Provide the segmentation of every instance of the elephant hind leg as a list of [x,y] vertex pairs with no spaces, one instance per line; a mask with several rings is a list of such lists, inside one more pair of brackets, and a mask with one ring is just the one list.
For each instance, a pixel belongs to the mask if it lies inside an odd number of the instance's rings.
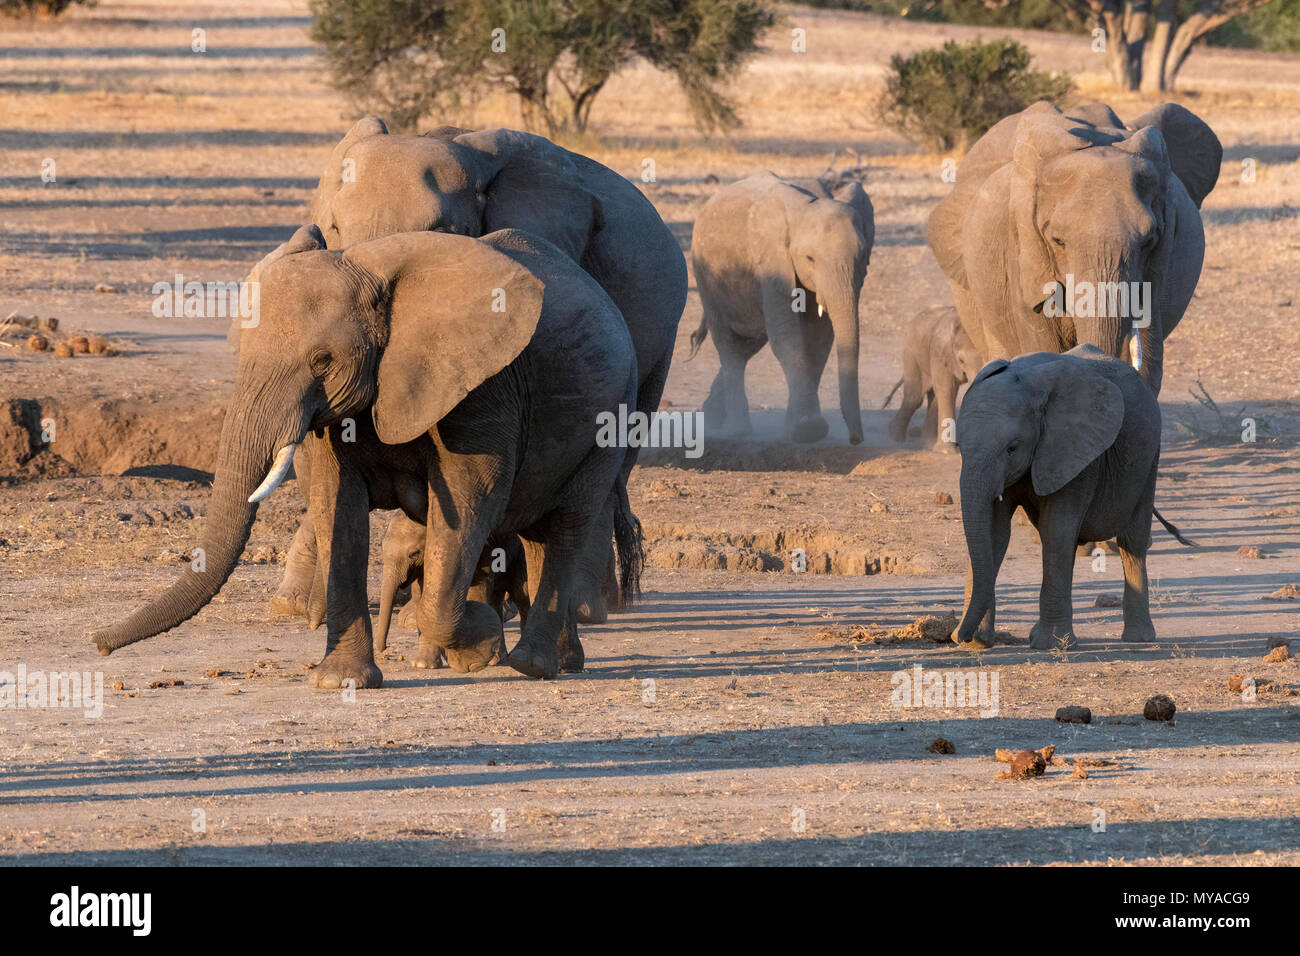
[[308,603],[316,573],[316,562],[317,552],[315,531],[309,515],[304,515],[295,534],[288,552],[284,574],[275,596],[271,600],[269,607],[271,614],[278,617],[305,617],[308,612]]

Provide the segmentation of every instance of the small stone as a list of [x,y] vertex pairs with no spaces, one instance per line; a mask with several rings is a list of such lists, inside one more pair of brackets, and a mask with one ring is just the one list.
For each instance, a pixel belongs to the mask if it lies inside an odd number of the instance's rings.
[[1117,608],[1122,607],[1123,603],[1122,598],[1117,595],[1108,593],[1098,594],[1093,605],[1098,608]]
[[1092,719],[1091,709],[1085,706],[1071,705],[1062,707],[1057,710],[1055,716],[1055,721],[1065,723],[1090,724]]
[[54,347],[54,353],[56,357],[65,358],[73,357],[75,354],[73,347],[67,342],[57,342]]
[[26,339],[26,347],[29,351],[36,352],[43,352],[49,350],[49,342],[47,338],[39,334],[35,334]]
[[1263,559],[1267,557],[1259,547],[1254,545],[1242,545],[1237,549],[1236,554],[1239,558],[1248,559]]
[[96,293],[112,294],[118,291],[115,287],[107,283],[101,282],[94,286],[93,291]]
[[1145,704],[1143,713],[1145,718],[1150,721],[1162,722],[1172,720],[1176,711],[1175,702],[1165,694],[1157,694],[1148,699]]
[[936,737],[925,749],[931,753],[948,755],[955,754],[955,745],[947,739],[940,737]]
[[870,513],[887,513],[889,509],[885,503],[881,502],[874,502],[870,508]]
[[954,498],[950,493],[943,491],[939,491],[934,494],[933,501],[935,505],[952,505],[954,502]]

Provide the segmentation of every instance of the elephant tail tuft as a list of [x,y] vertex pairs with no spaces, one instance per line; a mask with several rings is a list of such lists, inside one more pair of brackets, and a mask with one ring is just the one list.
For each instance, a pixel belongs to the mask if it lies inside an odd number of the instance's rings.
[[1180,543],[1188,547],[1197,547],[1195,543],[1183,537],[1178,528],[1168,521],[1153,506],[1153,514],[1159,521],[1164,528]]
[[702,316],[700,324],[690,337],[690,351],[688,355],[688,361],[695,357],[699,349],[708,336],[708,327],[707,318]]
[[620,477],[616,483],[617,501],[614,514],[614,536],[619,568],[619,581],[621,604],[625,607],[629,606],[641,595],[640,578],[644,563],[644,545],[642,525],[632,510],[627,492],[625,477]]
[[900,378],[893,387],[881,406],[881,410],[887,408],[892,400],[894,395],[897,391],[904,383],[904,379]]

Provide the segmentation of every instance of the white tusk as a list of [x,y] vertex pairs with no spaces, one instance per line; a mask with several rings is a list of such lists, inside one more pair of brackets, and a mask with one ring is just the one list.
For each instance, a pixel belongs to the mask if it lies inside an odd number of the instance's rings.
[[257,503],[268,497],[285,478],[292,463],[297,444],[288,444],[279,450],[269,472],[257,489],[248,498],[248,503]]
[[1134,369],[1140,371],[1142,366],[1142,351],[1139,336],[1135,333],[1130,336],[1130,356],[1132,365]]
[[1004,495],[1000,494],[997,497],[997,499],[1000,503],[1003,499],[1003,496]]
[[824,316],[825,310],[824,306],[819,300],[817,309],[819,317]]

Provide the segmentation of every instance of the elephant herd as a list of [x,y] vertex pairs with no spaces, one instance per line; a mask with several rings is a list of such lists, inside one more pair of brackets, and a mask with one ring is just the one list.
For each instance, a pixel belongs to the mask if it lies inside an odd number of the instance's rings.
[[[637,187],[601,164],[526,132],[442,127],[422,135],[390,134],[380,119],[363,119],[331,153],[310,207],[310,222],[252,269],[259,309],[231,325],[239,368],[222,431],[203,543],[205,557],[144,608],[93,636],[102,654],[173,628],[198,612],[222,588],[246,547],[258,505],[294,468],[307,505],[271,610],[327,626],[326,654],[311,674],[315,687],[380,687],[374,652],[384,648],[397,588],[411,587],[410,615],[420,634],[414,665],[474,671],[499,662],[538,679],[583,669],[579,621],[600,621],[636,597],[642,557],[641,531],[626,490],[638,450],[598,440],[597,416],[622,407],[651,417],[659,407],[687,294],[686,262],[672,234]],[[951,285],[955,304],[922,312],[904,343],[904,406],[890,432],[903,441],[914,409],[929,395],[928,440],[952,425],[958,384],[971,380],[955,430],[962,455],[962,511],[970,562],[966,612],[952,639],[992,643],[993,587],[1016,508],[1024,508],[1043,539],[1044,582],[1034,647],[1073,641],[1069,588],[1076,544],[1116,536],[1125,566],[1124,639],[1151,640],[1145,570],[1159,449],[1162,346],[1192,299],[1205,247],[1198,207],[1217,179],[1222,147],[1207,126],[1184,108],[1165,103],[1128,126],[1098,103],[1063,112],[1041,102],[996,124],[962,159],[954,188],[929,217],[930,244]],[[840,408],[852,443],[863,441],[858,379],[859,302],[874,239],[873,206],[859,183],[762,175],[723,187],[703,206],[694,227],[691,255],[704,314],[690,351],[712,336],[722,364],[702,411],[714,434],[748,433],[745,364],[769,341],[789,385],[785,437],[811,443],[828,435],[818,397],[821,374],[835,348]],[[367,592],[370,510],[398,510],[385,542],[380,622],[372,631]],[[521,618],[521,640],[507,650],[502,627],[513,606]]]

